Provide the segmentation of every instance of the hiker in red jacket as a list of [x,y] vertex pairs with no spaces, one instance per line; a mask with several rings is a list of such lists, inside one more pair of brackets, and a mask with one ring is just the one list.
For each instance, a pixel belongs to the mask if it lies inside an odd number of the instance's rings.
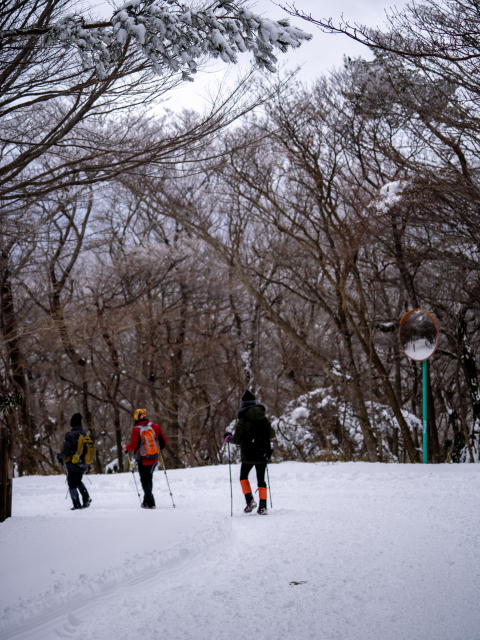
[[147,413],[146,409],[137,409],[134,414],[134,426],[132,431],[131,440],[124,448],[127,452],[134,452],[138,467],[141,482],[144,493],[144,499],[141,506],[146,509],[155,509],[155,500],[152,492],[153,488],[153,473],[158,462],[158,457],[160,450],[164,449],[167,444],[167,439],[161,429],[157,424],[150,422],[147,418]]

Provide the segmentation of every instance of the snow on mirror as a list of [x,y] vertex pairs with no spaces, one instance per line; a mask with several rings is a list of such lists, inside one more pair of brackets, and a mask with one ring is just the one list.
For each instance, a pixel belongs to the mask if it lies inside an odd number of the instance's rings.
[[439,329],[436,321],[431,314],[424,310],[420,309],[415,309],[405,314],[401,320],[400,324],[399,335],[401,347],[409,358],[416,361],[424,361],[431,357],[437,349],[439,341]]

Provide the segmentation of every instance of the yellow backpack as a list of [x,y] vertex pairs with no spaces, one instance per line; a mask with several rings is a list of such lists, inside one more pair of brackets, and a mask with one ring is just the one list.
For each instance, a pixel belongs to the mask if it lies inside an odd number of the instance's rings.
[[72,456],[71,461],[72,463],[77,464],[82,463],[87,465],[91,465],[93,463],[95,451],[95,446],[89,432],[85,435],[80,435],[78,439],[77,452]]

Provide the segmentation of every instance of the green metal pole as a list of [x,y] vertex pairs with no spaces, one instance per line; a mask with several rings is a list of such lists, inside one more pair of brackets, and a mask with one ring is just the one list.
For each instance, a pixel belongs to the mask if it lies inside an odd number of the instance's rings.
[[423,463],[427,465],[427,372],[428,360],[424,360],[423,363],[423,427]]

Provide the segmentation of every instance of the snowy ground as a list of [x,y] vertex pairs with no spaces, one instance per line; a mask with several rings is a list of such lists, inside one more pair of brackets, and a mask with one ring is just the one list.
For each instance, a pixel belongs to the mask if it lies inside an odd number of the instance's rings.
[[0,639],[143,640],[327,640],[478,640],[480,636],[480,465],[448,465],[436,466],[353,463],[330,465],[289,462],[270,466],[274,508],[267,517],[242,515],[243,501],[238,481],[239,467],[234,467],[234,515],[231,519],[228,466],[170,471],[169,477],[177,508],[173,510],[162,473],[155,473],[156,512],[140,510],[131,474],[92,476],[92,508],[71,513],[63,477],[29,477],[14,480],[14,516],[0,526]]

